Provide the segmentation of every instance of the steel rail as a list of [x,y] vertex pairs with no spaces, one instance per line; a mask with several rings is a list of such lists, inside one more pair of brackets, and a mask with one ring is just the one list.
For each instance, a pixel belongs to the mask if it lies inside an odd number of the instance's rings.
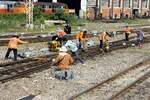
[[[17,64],[21,64],[22,60],[21,62],[18,61],[17,63],[13,62],[13,65],[11,62],[10,64],[8,63],[3,65],[10,65],[12,64],[12,68],[7,68],[9,69],[5,68],[7,69],[3,69],[0,71],[1,77],[6,71],[6,75],[9,74],[11,74],[11,70],[13,73],[13,70],[15,74],[16,73],[20,70],[18,69],[23,70],[25,69],[30,70],[31,73],[32,71],[33,70],[33,73],[35,70],[34,71],[33,69],[42,70],[41,69],[41,68],[37,66],[40,66],[44,64],[44,63],[43,61],[41,65],[40,62],[41,61],[36,60],[34,61],[32,62],[34,63],[30,62],[33,64],[28,63],[30,64],[27,63],[26,65],[22,65],[16,66],[16,64]],[[88,48],[88,49],[85,53],[81,53],[82,56],[86,58],[90,57],[89,58],[96,56],[97,55],[102,53],[100,52],[99,51],[98,46],[93,46],[95,47]],[[111,50],[116,50],[126,48],[131,46],[132,42],[136,42],[134,41],[132,41],[127,44],[131,44],[130,45],[124,46],[122,46],[122,42],[124,40],[117,42],[119,41],[113,42],[113,43],[117,43],[111,47],[113,49]],[[12,79],[16,76],[18,77],[21,73],[21,76],[25,72],[21,71],[18,73],[18,74],[6,77],[7,78],[0,78],[0,81],[4,81],[5,79],[5,81],[9,79],[9,81],[12,77]],[[144,42],[146,43],[150,42],[150,38],[149,40],[150,37],[146,37]],[[51,59],[55,56],[57,55],[55,53],[54,55],[50,55],[49,58],[50,59]],[[51,61],[46,59],[45,62],[47,62],[51,63]],[[30,69],[30,66],[32,67],[36,67],[35,68],[31,69],[33,68]],[[118,47],[119,44],[121,44],[121,46]],[[25,71],[26,75],[28,71]],[[24,66],[28,66],[26,67],[24,69]],[[13,66],[14,66],[16,67],[13,68]],[[32,60],[34,59],[32,58],[31,58]],[[41,67],[44,68],[46,67]],[[117,44],[118,43],[118,46]],[[39,68],[36,68],[37,67]]]
[[[88,93],[97,88],[99,88],[103,86],[103,84],[108,83],[113,81],[119,77],[122,76],[132,70],[139,68],[139,67],[148,63],[150,63],[150,58],[146,59],[145,60],[134,65],[133,66],[126,69],[122,71],[111,77],[107,79],[102,82],[95,85],[79,93],[74,95],[74,96],[69,97],[68,100],[74,100],[79,97],[83,95],[84,94]],[[111,100],[110,98],[109,100]]]
[[[34,37],[22,38],[22,40],[27,41],[31,43],[43,42],[47,42],[47,41],[51,40],[52,36],[40,37],[36,36],[38,37]],[[6,46],[8,44],[9,40],[7,39],[3,39],[2,37],[2,41],[0,38],[0,46]],[[150,30],[149,28],[143,28],[141,30],[143,29],[144,33],[145,31],[148,32],[147,34],[149,34],[149,29]],[[69,34],[69,39],[75,39],[74,35],[72,33],[70,36]],[[93,37],[94,37],[94,34],[88,34],[87,36],[88,38]],[[132,39],[136,37],[137,36],[131,36],[133,37],[129,37],[129,39]],[[117,32],[121,32],[122,34],[122,31],[115,31]]]
[[48,66],[52,63],[50,62],[46,61],[48,62],[46,62],[42,64],[38,64],[38,65],[31,67],[33,68],[26,69],[22,71],[16,73],[9,76],[4,77],[0,77],[0,82],[2,82],[3,83],[13,79],[19,78],[20,77],[29,75],[30,73],[34,73],[36,71],[42,71],[40,70],[45,69],[50,67],[52,66]]
[[117,94],[111,97],[110,100],[116,100],[117,98],[123,94],[124,94],[133,87],[137,84],[141,83],[150,77],[150,71],[146,73],[140,77],[141,78],[136,79],[136,81],[131,84],[117,93]]

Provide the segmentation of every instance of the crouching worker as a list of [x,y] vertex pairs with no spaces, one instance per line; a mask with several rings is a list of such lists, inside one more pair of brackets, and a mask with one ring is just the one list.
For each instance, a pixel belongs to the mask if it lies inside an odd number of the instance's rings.
[[64,46],[62,46],[59,51],[59,54],[56,59],[53,59],[54,66],[55,64],[56,66],[55,70],[54,68],[54,73],[53,73],[55,77],[56,78],[62,80],[67,80],[75,78],[74,77],[73,73],[70,69],[70,66],[73,62],[73,60],[70,54],[68,53],[67,52],[67,48]]
[[50,51],[58,51],[61,45],[60,46],[59,37],[57,35],[53,35],[55,36],[52,36],[52,40],[48,42],[48,47]]
[[63,43],[64,45],[63,41],[66,36],[66,31],[65,33],[62,29],[58,28],[57,27],[56,34],[58,35],[59,41],[62,47]]
[[29,42],[25,42],[20,40],[18,35],[14,35],[9,41],[8,48],[7,52],[5,56],[5,59],[8,59],[10,52],[13,51],[14,55],[14,59],[12,60],[16,61],[17,59],[17,47],[18,43],[27,43]]
[[75,62],[78,61],[79,61],[84,65],[85,65],[83,60],[79,55],[79,51],[77,46],[76,43],[75,43],[70,40],[65,39],[67,40],[67,41],[65,45],[64,46],[68,48],[70,50]]
[[143,47],[144,35],[144,34],[140,29],[137,33],[137,44],[139,48],[142,48]]

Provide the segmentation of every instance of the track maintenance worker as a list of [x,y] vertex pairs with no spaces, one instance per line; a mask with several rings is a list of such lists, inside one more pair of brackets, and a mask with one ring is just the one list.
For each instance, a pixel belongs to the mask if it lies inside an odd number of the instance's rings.
[[99,34],[98,33],[98,37],[100,42],[99,46],[100,50],[103,50],[107,52],[109,48],[109,42],[108,44],[109,36],[107,32],[103,32]]
[[66,24],[64,26],[64,32],[68,33],[66,34],[71,34],[71,26],[67,21]]
[[58,35],[55,35],[51,37],[53,38],[49,41],[48,42],[48,47],[50,51],[59,51],[60,45],[61,47],[60,41]]
[[65,33],[62,29],[58,28],[57,27],[56,34],[57,34],[61,45],[63,45],[63,40],[64,40],[66,36],[66,31]]
[[75,38],[76,38],[79,43],[78,48],[83,50],[83,51],[87,48],[86,45],[86,37],[87,31],[83,30],[85,31],[82,31],[76,34]]
[[137,43],[139,48],[142,48],[143,47],[144,35],[144,31],[143,33],[140,29],[137,33]]
[[70,49],[72,56],[73,57],[75,62],[78,61],[79,61],[83,64],[85,65],[83,60],[79,55],[78,47],[77,47],[76,43],[72,42],[74,41],[68,40],[66,38],[66,42],[64,46],[68,48],[69,51]]
[[132,30],[127,24],[124,29],[123,30],[123,31],[125,35],[125,41],[129,41],[129,33],[130,35]]
[[57,57],[55,58],[57,59],[53,59],[53,62],[55,66],[56,64],[56,69],[55,67],[54,72],[55,78],[62,80],[66,80],[73,79],[73,73],[70,69],[70,65],[73,63],[73,59],[69,53],[67,53],[67,48],[64,46],[62,46],[59,51],[59,53]]
[[15,35],[11,38],[10,39],[8,45],[8,49],[5,56],[5,59],[8,59],[10,52],[13,51],[14,55],[14,59],[12,60],[16,61],[17,59],[17,47],[18,43],[27,43],[29,42],[25,42],[21,40],[20,40],[18,35]]

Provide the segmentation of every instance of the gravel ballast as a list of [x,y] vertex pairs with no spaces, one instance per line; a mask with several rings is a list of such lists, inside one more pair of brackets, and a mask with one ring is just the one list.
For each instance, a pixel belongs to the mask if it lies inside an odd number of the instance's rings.
[[136,84],[133,88],[132,86],[132,89],[130,90],[126,93],[118,97],[117,100],[149,100],[150,98],[150,78],[147,79],[141,83],[140,84]]
[[86,67],[81,64],[79,64],[71,66],[71,68],[73,71],[75,75],[75,79],[67,81],[62,81],[55,79],[51,73],[51,69],[43,71],[39,73],[35,73],[30,76],[30,78],[24,78],[18,79],[2,84],[0,84],[0,100],[16,100],[25,96],[27,96],[31,94],[36,94],[37,96],[32,100],[65,100],[69,97],[88,88],[109,78],[119,72],[124,70],[130,66],[131,66],[149,57],[150,51],[149,53],[150,45],[150,44],[146,44],[145,43],[144,48],[140,49],[136,47],[129,48],[124,50],[120,50],[114,51],[109,54],[107,54],[103,56],[99,56],[95,57],[90,60],[86,60],[85,65],[86,63]]

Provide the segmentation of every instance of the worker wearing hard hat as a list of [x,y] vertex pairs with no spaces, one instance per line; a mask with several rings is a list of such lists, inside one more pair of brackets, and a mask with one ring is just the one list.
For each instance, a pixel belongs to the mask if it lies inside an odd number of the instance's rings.
[[56,59],[53,59],[54,65],[56,65],[56,68],[54,70],[54,74],[57,79],[64,80],[65,79],[66,80],[73,79],[73,73],[70,69],[70,65],[73,63],[73,59],[69,53],[67,53],[67,48],[64,46],[63,46],[59,49],[59,53]]

